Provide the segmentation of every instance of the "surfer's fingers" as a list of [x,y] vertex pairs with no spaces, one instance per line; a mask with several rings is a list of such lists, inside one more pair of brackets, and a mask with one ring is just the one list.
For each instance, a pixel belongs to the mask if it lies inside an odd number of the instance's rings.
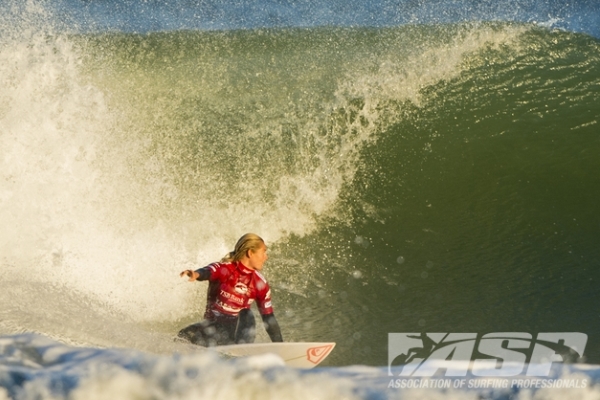
[[193,277],[193,272],[190,270],[185,270],[180,273],[180,277],[184,277],[182,276],[187,275],[189,278],[192,274]]
[[184,274],[188,276],[190,282],[194,282],[199,275],[194,271],[190,270],[185,270],[179,275],[181,276],[185,275]]

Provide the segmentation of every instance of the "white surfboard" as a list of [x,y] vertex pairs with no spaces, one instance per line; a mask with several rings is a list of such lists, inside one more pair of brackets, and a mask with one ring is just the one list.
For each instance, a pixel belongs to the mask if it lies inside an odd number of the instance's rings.
[[284,360],[286,366],[308,369],[316,366],[324,360],[331,352],[337,343],[331,342],[283,342],[281,343],[262,343],[240,344],[212,347],[212,349],[231,357],[242,357],[265,354],[276,354]]

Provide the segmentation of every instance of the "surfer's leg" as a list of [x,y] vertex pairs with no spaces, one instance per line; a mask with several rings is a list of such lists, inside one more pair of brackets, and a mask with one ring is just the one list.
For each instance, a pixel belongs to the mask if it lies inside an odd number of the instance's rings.
[[198,322],[197,324],[193,324],[182,329],[178,332],[177,337],[184,339],[188,341],[192,341],[192,339],[200,328],[200,324]]
[[[179,331],[178,337],[189,341],[194,344],[202,346],[207,347],[211,345],[215,345],[216,341],[214,338],[217,330],[215,326],[214,322],[205,320],[199,323],[193,324]],[[215,342],[214,344],[211,344],[211,342]]]
[[216,330],[214,337],[212,339],[215,343],[210,345],[225,345],[234,344],[235,340],[236,328],[238,324],[238,317],[228,317],[220,316],[217,320],[214,326]]
[[250,309],[243,309],[239,314],[238,322],[237,327],[235,334],[235,343],[254,343],[256,335],[256,328],[255,317]]
[[[199,323],[193,324],[179,331],[177,336],[194,344],[206,347],[210,347],[220,345],[236,344],[236,329],[238,326],[238,317],[220,316],[215,321],[205,320]],[[252,317],[252,323],[254,323],[253,316]],[[246,316],[245,321],[249,320]],[[250,343],[247,340],[243,342]]]

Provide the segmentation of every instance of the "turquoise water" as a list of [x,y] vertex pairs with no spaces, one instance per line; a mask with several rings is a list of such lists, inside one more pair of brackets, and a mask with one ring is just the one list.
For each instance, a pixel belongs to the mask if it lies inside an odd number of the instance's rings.
[[[0,219],[3,223],[0,245],[0,327],[4,353],[2,385],[10,396],[34,396],[22,383],[29,381],[41,392],[55,390],[56,380],[69,380],[65,390],[96,394],[107,376],[94,374],[88,386],[81,386],[90,375],[88,364],[71,369],[69,362],[83,356],[65,345],[94,348],[91,364],[113,360],[119,379],[159,383],[154,363],[166,363],[174,375],[190,363],[201,372],[209,359],[171,341],[176,330],[201,318],[206,287],[177,278],[181,270],[205,265],[223,256],[245,231],[263,235],[271,250],[265,273],[273,288],[274,310],[287,341],[336,341],[337,347],[324,364],[330,370],[288,379],[281,391],[313,379],[327,381],[322,396],[395,396],[367,371],[351,379],[365,384],[366,392],[344,382],[347,366],[387,367],[389,332],[582,332],[588,336],[584,362],[600,363],[599,316],[596,312],[600,222],[596,205],[599,194],[600,43],[593,36],[519,21],[412,24],[389,27],[267,27],[251,30],[124,32],[82,32],[39,29],[27,21],[4,36],[0,48]],[[66,364],[39,362],[40,370],[16,379],[11,365],[28,365],[12,351],[20,340],[29,353],[56,345]],[[189,381],[162,393],[169,398],[195,390]],[[129,351],[153,368],[128,367]],[[245,371],[246,366],[219,364],[223,374]],[[170,359],[174,351],[194,359]],[[27,331],[43,335],[34,341]],[[62,344],[45,344],[48,337]]]

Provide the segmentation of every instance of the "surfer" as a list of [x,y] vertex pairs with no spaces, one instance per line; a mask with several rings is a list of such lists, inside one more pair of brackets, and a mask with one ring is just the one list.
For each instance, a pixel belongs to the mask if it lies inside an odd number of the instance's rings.
[[267,248],[262,238],[252,233],[248,233],[241,237],[236,244],[234,251],[230,252],[220,261],[194,271],[186,270],[180,273],[180,277],[187,276],[191,282],[209,280],[206,308],[203,321],[189,326],[183,329],[178,333],[178,337],[199,345],[206,346],[224,345],[236,343],[253,343],[255,338],[255,319],[250,308],[253,302],[256,301],[266,330],[273,342],[283,342],[279,325],[274,315],[271,300],[271,292],[267,281],[260,273],[267,258]]

